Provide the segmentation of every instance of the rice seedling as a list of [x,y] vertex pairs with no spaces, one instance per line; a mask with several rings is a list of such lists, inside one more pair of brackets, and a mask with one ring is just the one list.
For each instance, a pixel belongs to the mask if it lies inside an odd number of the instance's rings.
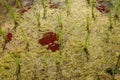
[[57,68],[56,75],[56,79],[61,79],[63,75],[62,76],[62,71],[60,61],[62,57],[63,44],[62,41],[62,34],[63,26],[62,22],[61,15],[58,15],[57,17],[58,27],[56,29],[58,35],[58,39],[59,49],[59,54],[58,54],[60,59],[56,61],[56,70]]
[[95,19],[94,12],[94,6],[95,0],[91,0],[90,4],[91,6],[91,14],[93,19]]
[[2,36],[4,40],[3,49],[2,49],[4,53],[5,48],[7,43],[11,41],[13,36],[12,33],[9,32],[6,34],[3,32],[1,26],[0,29],[0,36]]
[[22,7],[22,5],[20,1],[21,0],[15,0],[17,7],[20,8]]
[[56,16],[58,17],[58,21],[57,19],[58,23],[58,26],[56,32],[57,30],[58,38],[58,42],[60,47],[59,51],[60,49],[60,55],[62,55],[62,34],[63,26],[62,22],[61,15]]
[[1,26],[0,28],[0,36],[2,36],[4,38],[5,42],[3,46],[3,50],[2,48],[3,52],[5,50],[5,46],[7,42],[6,39],[4,32],[3,33]]
[[0,36],[2,36],[5,40],[5,35],[3,31],[2,30],[1,25],[0,27]]
[[85,56],[87,59],[88,60],[89,60],[89,56],[88,45],[89,33],[90,33],[89,26],[90,23],[88,22],[90,21],[88,16],[86,19],[87,24],[86,22],[87,26],[86,24],[87,33],[85,41],[84,48],[83,48],[85,52]]
[[20,56],[18,55],[13,54],[15,53],[10,53],[11,58],[13,59],[15,64],[16,64],[16,70],[15,74],[16,76],[16,80],[21,80],[20,77],[21,69],[20,60]]
[[27,36],[22,28],[20,28],[22,37],[26,43],[26,48],[25,48],[28,52],[29,50],[29,40]]
[[120,0],[115,0],[114,11],[115,9],[114,13],[115,11],[114,15],[117,20],[119,20],[118,14],[119,14],[120,2]]
[[17,17],[10,5],[5,1],[7,0],[2,0],[2,2],[5,6],[9,12],[14,21],[14,25],[13,30],[15,30],[15,32],[18,25],[17,21]]
[[2,48],[3,52],[4,52],[7,41],[6,40],[5,33],[3,32],[1,26],[0,29],[0,36],[2,36],[3,37],[5,41],[3,46],[3,50]]
[[86,26],[88,34],[90,33],[89,27],[90,23],[90,19],[88,15],[86,18]]
[[35,13],[36,21],[37,19],[37,24],[39,28],[39,31],[41,26],[40,16],[41,18],[40,13],[40,11],[38,11]]
[[47,12],[45,3],[47,2],[45,0],[41,0],[41,4],[43,8],[43,19],[46,19],[46,14]]
[[112,73],[113,71],[113,75],[111,76],[113,76],[113,80],[115,79],[115,73],[116,75],[119,71],[119,67],[120,59],[120,55],[119,53],[118,57],[115,67],[114,66]]
[[65,0],[66,10],[67,16],[70,15],[70,4],[69,0]]
[[114,9],[114,24],[116,27],[116,22],[119,21],[119,12],[120,4],[120,0],[115,0]]
[[119,53],[115,66],[112,68],[110,68],[106,69],[106,72],[112,76],[112,80],[115,80],[115,76],[117,73],[118,75],[120,71],[119,68],[120,59],[120,55]]
[[112,19],[112,15],[110,11],[109,14],[109,29],[108,30],[114,29],[113,28],[113,23],[112,25],[113,20]]

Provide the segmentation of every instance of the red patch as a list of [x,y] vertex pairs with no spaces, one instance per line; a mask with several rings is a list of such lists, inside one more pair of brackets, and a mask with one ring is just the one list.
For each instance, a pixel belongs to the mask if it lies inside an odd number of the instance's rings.
[[50,49],[53,53],[54,52],[59,49],[59,44],[58,44],[54,42],[58,40],[57,37],[56,33],[52,32],[48,32],[44,34],[43,37],[44,38],[39,39],[38,43],[39,42],[42,46],[48,45],[48,48],[46,49]]
[[54,9],[58,8],[58,6],[54,4],[50,4],[49,7],[50,9]]
[[47,45],[50,43],[54,43],[52,42],[57,41],[57,37],[55,33],[51,32],[46,33],[44,34],[42,39],[39,39],[39,42],[42,46]]
[[53,43],[47,46],[49,47],[46,49],[53,51],[51,52],[56,52],[54,51],[59,50],[59,44],[55,43]]
[[22,14],[28,11],[29,10],[23,9],[19,12]]
[[26,12],[30,9],[32,8],[30,7],[26,8],[23,8],[18,11],[20,14],[24,14]]
[[97,0],[95,4],[95,8],[102,13],[108,13],[110,10],[109,11],[107,3],[104,2],[104,0]]
[[31,7],[26,8],[29,9],[31,9]]
[[11,41],[13,36],[12,37],[12,33],[7,33],[6,37],[8,42]]

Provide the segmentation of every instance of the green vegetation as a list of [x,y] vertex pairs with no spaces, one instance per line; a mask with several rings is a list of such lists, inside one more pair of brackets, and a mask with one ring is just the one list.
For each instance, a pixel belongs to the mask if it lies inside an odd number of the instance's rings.
[[86,22],[87,26],[86,24],[87,34],[85,40],[84,48],[83,48],[85,52],[85,56],[87,59],[88,61],[89,59],[89,55],[88,46],[88,42],[90,33],[89,26],[90,23],[89,22],[90,20],[88,16],[87,15]]
[[17,5],[17,7],[21,8],[22,6],[21,2],[19,1],[21,0],[15,0],[15,1]]
[[70,15],[70,4],[69,0],[65,0],[66,9],[67,15],[67,16]]
[[[104,11],[94,10],[94,0],[87,0],[88,4],[86,6],[86,0],[65,0],[59,1],[60,5],[56,8],[52,8],[48,9],[50,6],[54,7],[58,1],[54,0],[52,5],[48,3],[53,0],[34,0],[36,1],[31,7],[29,11],[21,15],[21,19],[17,22],[16,20],[17,11],[22,9],[12,7],[5,2],[7,1],[3,0],[7,7],[10,12],[6,14],[12,14],[8,15],[10,19],[6,19],[0,22],[0,36],[0,50],[3,55],[0,59],[0,80],[25,80],[23,79],[30,80],[80,80],[78,79],[85,80],[111,80],[113,79],[120,80],[115,77],[120,73],[119,67],[120,69],[120,55],[116,57],[116,52],[120,52],[120,38],[119,34],[120,34],[119,28],[120,24],[119,19],[120,14],[119,9],[120,3],[115,2],[114,9],[110,9],[111,13],[104,13]],[[14,35],[13,40],[6,45],[6,41],[2,38],[5,38],[8,31]],[[12,33],[12,27],[15,20],[18,25],[17,32]],[[53,41],[50,35],[47,40],[45,35],[43,34],[48,32],[52,32],[54,40]],[[57,49],[54,53],[51,49],[55,48],[54,45],[50,45],[53,43],[57,44]],[[43,47],[38,41],[42,39],[45,45]],[[115,27],[114,21],[115,19],[116,23],[117,27]],[[49,39],[50,37],[51,42],[46,43]],[[11,15],[14,21],[9,21],[11,20]],[[18,6],[21,6],[20,3],[17,3]],[[29,8],[25,7],[25,11]],[[1,51],[3,47],[4,52]],[[15,9],[16,13],[12,10]],[[57,38],[55,37],[57,33]],[[2,19],[0,15],[1,20]],[[59,50],[58,48],[59,45]],[[5,42],[5,46],[4,43]]]
[[58,26],[56,32],[57,30],[58,38],[58,42],[60,46],[60,54],[62,54],[61,50],[62,48],[62,34],[63,26],[62,22],[61,15],[58,15],[58,21],[57,19],[58,23]]
[[45,0],[41,0],[41,4],[43,8],[43,19],[46,19],[46,14],[47,12],[46,7],[46,3],[45,5],[46,1]]
[[20,58],[19,60],[20,56],[17,54],[15,55],[14,53],[10,53],[11,58],[13,59],[15,64],[16,64],[16,70],[15,74],[16,76],[16,80],[21,80],[20,77],[21,67],[20,62]]
[[111,12],[109,14],[109,29],[110,31],[113,27],[113,20]]
[[27,36],[21,26],[20,30],[21,28],[21,34],[23,39],[26,43],[26,50],[29,51],[29,44],[30,42]]
[[41,23],[40,19],[41,15],[40,17],[40,11],[37,11],[35,14],[36,19],[38,24],[38,27],[41,27]]
[[114,9],[114,16],[116,20],[119,20],[118,14],[119,14],[120,2],[120,0],[115,0]]
[[90,4],[91,6],[91,12],[92,18],[94,18],[95,20],[94,11],[94,4],[95,0],[91,0]]
[[1,25],[0,28],[0,36],[4,36],[2,37],[5,38],[5,35],[3,31],[2,30]]
[[5,1],[7,0],[2,0],[2,4],[4,4],[6,8],[9,12],[14,21],[14,27],[13,28],[16,32],[16,29],[18,25],[17,20],[17,16],[14,12],[14,11],[10,5]]

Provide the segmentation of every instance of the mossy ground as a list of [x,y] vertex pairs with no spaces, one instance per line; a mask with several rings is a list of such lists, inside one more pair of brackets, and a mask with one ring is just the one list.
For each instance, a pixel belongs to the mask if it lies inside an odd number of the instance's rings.
[[[92,18],[91,13],[91,9],[90,7],[85,0],[70,0],[70,15],[67,16],[65,5],[63,0],[60,0],[61,3],[60,8],[56,9],[49,9],[47,6],[47,14],[46,19],[42,19],[43,13],[43,9],[39,0],[35,0],[35,1],[31,9],[27,12],[22,15],[18,20],[18,26],[16,32],[11,29],[15,26],[14,25],[13,21],[8,13],[4,15],[0,14],[0,18],[1,18],[0,24],[2,28],[5,33],[8,32],[8,28],[11,33],[13,33],[13,39],[11,42],[7,43],[6,48],[3,53],[2,48],[4,43],[4,39],[0,36],[0,57],[1,55],[0,62],[0,80],[16,80],[16,73],[17,65],[15,62],[16,58],[20,61],[19,63],[21,67],[20,70],[19,80],[100,80],[111,80],[112,78],[111,74],[106,73],[106,69],[109,68],[114,68],[116,64],[118,55],[120,52],[120,21],[116,21],[116,25],[115,22],[114,18],[112,15],[112,25],[113,27],[110,31],[109,28],[110,24],[109,19],[109,14],[100,13],[100,12],[95,9],[94,8],[95,20]],[[50,31],[56,32],[57,31],[58,23],[57,18],[58,20],[58,15],[61,15],[62,22],[63,26],[62,33],[62,43],[63,47],[61,56],[60,51],[52,52],[39,44],[38,42],[39,38],[41,38],[44,33]],[[89,35],[87,42],[87,48],[89,53],[88,57],[90,58],[87,60],[84,48],[87,35]],[[41,26],[38,26],[38,24],[35,16],[36,12],[40,12],[40,13],[41,19],[40,17]],[[87,27],[86,18],[89,17],[89,29],[90,33],[88,34]],[[118,72],[115,76],[116,80],[120,80],[120,75]],[[27,48],[26,49],[27,43],[29,43],[29,47]],[[113,15],[114,11],[115,10],[111,10]],[[26,36],[27,40],[23,37]],[[12,54],[14,58],[11,57]]]

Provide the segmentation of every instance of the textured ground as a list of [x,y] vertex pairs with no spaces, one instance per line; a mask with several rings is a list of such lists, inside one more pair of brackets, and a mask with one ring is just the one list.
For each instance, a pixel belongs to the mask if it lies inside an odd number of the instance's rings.
[[[110,68],[114,68],[116,65],[118,58],[117,58],[120,53],[120,23],[118,20],[115,25],[114,17],[111,18],[113,27],[110,31],[109,28],[109,24],[110,26],[109,18],[109,14],[100,13],[96,8],[94,12],[95,16],[95,20],[92,18],[91,13],[91,9],[90,7],[85,0],[70,0],[70,14],[71,15],[67,16],[65,5],[63,1],[64,0],[59,0],[61,3],[59,8],[55,9],[49,9],[47,6],[47,19],[42,19],[43,13],[43,9],[39,0],[35,0],[35,1],[31,9],[27,12],[22,15],[18,20],[18,26],[16,32],[11,29],[15,26],[14,25],[13,21],[11,18],[9,14],[0,14],[1,22],[0,20],[0,25],[5,33],[9,32],[13,33],[13,40],[6,44],[6,48],[3,52],[2,48],[4,43],[4,39],[0,36],[0,57],[1,55],[0,62],[0,80],[17,80],[16,77],[18,76],[19,80],[112,80],[113,76],[106,72],[106,69]],[[62,22],[63,26],[62,33],[62,44],[63,48],[62,49],[55,52],[51,52],[51,51],[46,49],[46,47],[41,46],[38,42],[39,38],[41,38],[44,33],[49,31],[56,32],[57,34],[58,24],[58,15],[61,15]],[[38,12],[40,12],[41,18],[40,17],[41,26],[36,25],[38,24],[35,15]],[[87,43],[87,47],[89,55],[87,55],[89,59],[87,59],[86,54],[84,50],[85,42],[88,35]],[[87,24],[86,19],[88,16],[90,20],[89,23],[89,34],[87,31],[87,27],[86,29]],[[119,73],[119,71],[115,76],[116,80],[120,80]],[[28,42],[29,46],[29,47],[26,48]],[[119,69],[120,65],[118,65]],[[61,50],[61,55],[60,53]]]

